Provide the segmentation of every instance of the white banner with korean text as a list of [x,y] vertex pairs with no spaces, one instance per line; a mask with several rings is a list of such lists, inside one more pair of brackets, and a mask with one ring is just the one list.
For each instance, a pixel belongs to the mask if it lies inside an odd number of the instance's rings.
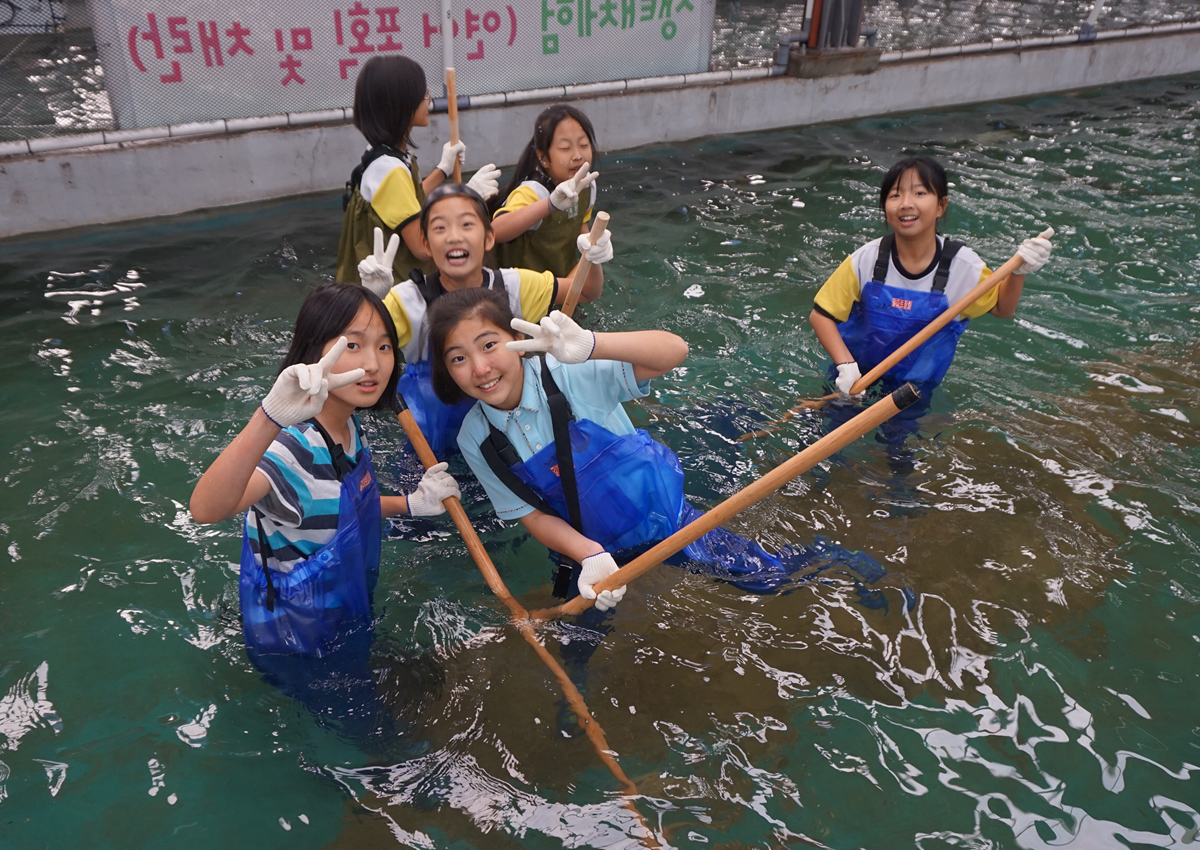
[[[123,129],[210,120],[351,107],[357,71],[371,56],[395,52],[411,57],[424,67],[431,93],[441,96],[444,62],[438,0],[374,0],[370,3],[303,0],[271,3],[227,0],[88,0],[114,114]],[[452,0],[454,62],[460,96],[621,79],[699,72],[708,70],[715,0]]]

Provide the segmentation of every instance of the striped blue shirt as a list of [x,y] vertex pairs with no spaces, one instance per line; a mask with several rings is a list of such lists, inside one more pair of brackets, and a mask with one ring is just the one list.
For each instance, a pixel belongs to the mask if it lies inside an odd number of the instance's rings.
[[[256,466],[270,481],[271,491],[254,506],[262,516],[263,529],[273,551],[270,567],[286,574],[298,563],[314,554],[332,539],[337,529],[341,486],[327,446],[319,431],[307,421],[282,430]],[[261,562],[258,530],[253,509],[246,513],[245,531],[257,560]],[[351,438],[349,461],[356,463],[360,447],[357,418],[353,417],[348,421]]]

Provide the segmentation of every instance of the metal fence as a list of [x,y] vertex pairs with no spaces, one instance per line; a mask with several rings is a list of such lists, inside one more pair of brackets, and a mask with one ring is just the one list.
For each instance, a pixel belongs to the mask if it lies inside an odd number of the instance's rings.
[[[0,0],[0,142],[115,128],[98,54],[82,0]],[[1100,4],[1085,0],[865,0],[863,31],[876,30],[875,45],[887,51],[1079,32],[1091,20],[1097,30],[1200,20],[1200,0],[1115,0]],[[803,28],[806,4],[755,0],[717,0],[711,55],[712,70],[770,65],[782,35]],[[21,12],[54,5],[58,18],[49,32],[19,26]]]

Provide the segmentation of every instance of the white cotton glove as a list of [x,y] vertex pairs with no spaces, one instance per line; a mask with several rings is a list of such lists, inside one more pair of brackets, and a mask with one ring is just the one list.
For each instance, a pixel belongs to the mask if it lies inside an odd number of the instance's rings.
[[612,259],[614,254],[611,242],[611,233],[608,229],[604,231],[595,244],[590,243],[588,234],[580,234],[577,238],[577,246],[582,256],[586,258],[594,265],[600,265]]
[[581,563],[582,569],[578,582],[580,594],[584,599],[593,600],[596,608],[602,612],[613,608],[623,598],[627,587],[623,585],[613,591],[605,590],[597,594],[593,585],[617,571],[618,567],[611,554],[606,551],[584,558]]
[[489,163],[478,170],[468,181],[467,186],[479,194],[482,199],[486,201],[497,194],[499,190],[498,181],[501,172],[494,164]]
[[506,342],[506,348],[518,352],[538,352],[552,354],[559,362],[571,364],[584,362],[589,359],[595,347],[595,334],[582,328],[569,317],[556,310],[536,324],[515,317],[511,322],[512,328],[527,335],[528,339]]
[[835,385],[839,393],[846,398],[850,398],[850,391],[854,384],[862,377],[858,364],[854,361],[837,365],[837,370],[838,376],[835,380]]
[[581,190],[592,183],[598,176],[598,172],[587,172],[591,162],[585,162],[574,175],[556,186],[551,193],[549,197],[550,204],[559,211],[564,211],[576,205]]
[[437,166],[447,177],[452,177],[456,159],[460,164],[465,162],[465,142],[452,143],[448,141],[443,146],[441,157]]
[[374,252],[358,264],[358,273],[363,286],[381,298],[385,297],[394,284],[393,264],[400,242],[399,233],[392,233],[385,251],[383,243],[383,231],[378,226],[374,230]]
[[361,380],[366,371],[360,368],[337,374],[330,374],[334,365],[348,346],[347,337],[341,336],[326,355],[315,364],[294,364],[281,372],[271,390],[261,403],[262,409],[269,419],[282,429],[308,420],[320,412],[324,405],[330,390],[339,388]]
[[1025,240],[1016,252],[1024,262],[1012,274],[1017,275],[1028,275],[1037,272],[1048,260],[1051,254],[1052,244],[1048,238],[1036,237]]
[[436,516],[446,512],[444,500],[451,497],[462,498],[457,481],[447,472],[448,462],[441,462],[428,468],[425,472],[415,491],[406,497],[411,516]]

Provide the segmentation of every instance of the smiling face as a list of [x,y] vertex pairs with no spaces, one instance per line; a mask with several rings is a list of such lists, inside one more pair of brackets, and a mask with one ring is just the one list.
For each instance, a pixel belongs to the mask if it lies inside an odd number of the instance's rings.
[[[366,372],[358,382],[330,391],[327,403],[334,402],[350,408],[348,413],[357,408],[369,408],[378,402],[395,368],[395,353],[389,333],[379,313],[368,303],[363,303],[352,321],[341,333],[348,340],[348,347],[334,365],[332,374],[344,373],[361,367]],[[323,348],[322,356],[337,343],[335,339],[327,342]]]
[[460,195],[450,195],[437,201],[429,208],[426,229],[422,235],[423,241],[441,275],[442,284],[449,290],[480,286],[483,282],[482,271],[486,254],[494,245],[494,234],[481,218],[478,207],[471,198]]
[[502,410],[512,410],[520,403],[523,387],[523,364],[519,354],[508,350],[503,343],[516,339],[513,333],[477,316],[470,316],[462,320],[452,328],[446,338],[443,357],[451,378],[467,396]]
[[948,203],[948,197],[938,198],[935,192],[923,182],[917,170],[911,167],[901,175],[884,199],[884,209],[886,220],[898,238],[917,240],[933,238],[936,233],[938,219],[945,213]]
[[543,168],[555,184],[560,183],[572,177],[584,163],[594,161],[594,154],[589,136],[575,118],[565,117],[556,126],[548,150],[538,152],[538,156]]

